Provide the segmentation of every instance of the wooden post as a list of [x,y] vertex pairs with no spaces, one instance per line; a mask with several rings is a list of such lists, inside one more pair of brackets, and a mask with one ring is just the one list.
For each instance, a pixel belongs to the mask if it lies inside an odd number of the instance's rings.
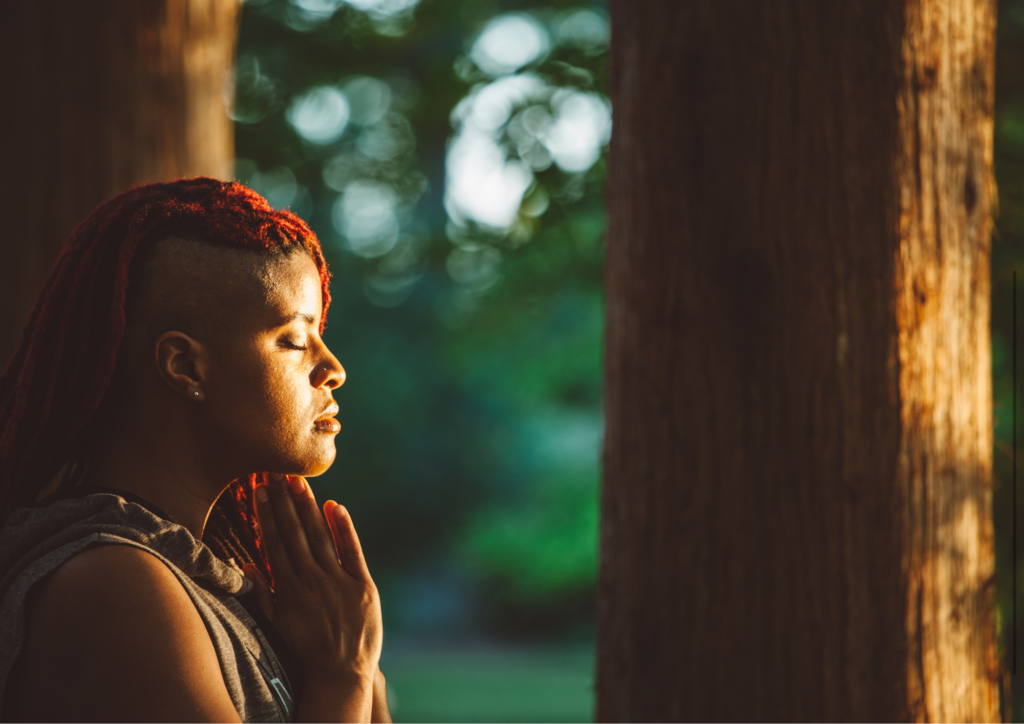
[[231,178],[234,152],[232,123],[224,108],[225,75],[234,68],[239,0],[105,0],[100,3],[71,0],[47,2],[14,2],[5,9],[5,37],[0,46],[0,61],[5,69],[0,81],[5,111],[0,116],[0,141],[3,145],[3,170],[0,174],[0,211],[4,219],[0,273],[0,369],[5,365],[18,342],[29,311],[55,258],[75,226],[99,203],[137,183],[198,175]]
[[745,720],[992,721],[998,718],[991,485],[992,426],[989,331],[989,234],[994,192],[992,161],[995,4],[993,0],[924,0],[920,2],[779,0],[611,0],[614,129],[610,165],[605,437],[599,599],[598,720],[628,721]]

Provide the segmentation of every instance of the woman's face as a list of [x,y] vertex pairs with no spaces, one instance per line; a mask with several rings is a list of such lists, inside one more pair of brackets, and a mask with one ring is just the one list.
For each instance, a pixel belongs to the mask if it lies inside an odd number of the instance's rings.
[[258,298],[241,306],[235,316],[238,325],[211,345],[203,399],[205,422],[229,461],[247,472],[265,471],[312,476],[321,474],[331,466],[336,454],[334,438],[341,426],[334,418],[339,409],[331,393],[345,381],[345,370],[319,337],[322,308],[321,280],[313,260],[303,252],[267,261]]

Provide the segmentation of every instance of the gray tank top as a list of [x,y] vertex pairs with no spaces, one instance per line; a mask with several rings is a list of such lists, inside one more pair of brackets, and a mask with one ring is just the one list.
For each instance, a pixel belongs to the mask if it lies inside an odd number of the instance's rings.
[[[196,540],[186,528],[157,515],[120,494],[92,493],[82,496],[60,499],[45,505],[22,508],[14,512],[0,531],[0,658],[0,703],[14,663],[22,650],[26,628],[26,600],[32,587],[76,554],[94,546],[110,544],[132,546],[154,555],[173,572],[195,605],[213,642],[229,695],[241,719],[247,722],[294,722],[297,695],[280,659],[268,641],[268,635],[282,645],[266,618],[251,605],[244,606],[253,585],[236,566],[218,559],[206,545]],[[254,617],[263,618],[263,631]]]

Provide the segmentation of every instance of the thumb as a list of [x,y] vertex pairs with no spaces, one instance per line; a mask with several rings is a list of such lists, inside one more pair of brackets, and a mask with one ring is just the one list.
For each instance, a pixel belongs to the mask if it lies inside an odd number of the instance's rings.
[[253,591],[259,606],[271,621],[273,620],[275,609],[273,593],[265,578],[256,566],[247,561],[243,566],[243,573],[246,578],[253,582],[254,586]]

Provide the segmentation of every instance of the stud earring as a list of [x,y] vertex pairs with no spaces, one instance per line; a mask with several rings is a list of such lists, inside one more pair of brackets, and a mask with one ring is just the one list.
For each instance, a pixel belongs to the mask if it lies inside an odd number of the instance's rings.
[[198,390],[197,391],[193,391],[195,392],[193,393],[195,397],[199,397],[200,393]]

